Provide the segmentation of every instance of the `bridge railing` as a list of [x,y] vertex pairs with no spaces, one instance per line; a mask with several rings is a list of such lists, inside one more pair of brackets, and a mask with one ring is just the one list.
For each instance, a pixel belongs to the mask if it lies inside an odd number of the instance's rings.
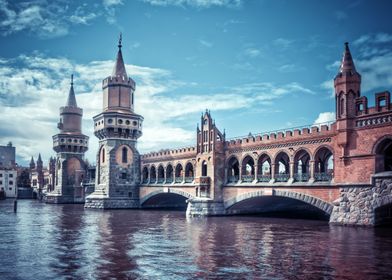
[[163,183],[165,179],[163,178],[158,178],[157,181],[158,184],[162,184]]
[[183,181],[183,177],[175,177],[175,183],[182,183]]
[[173,178],[171,177],[167,177],[165,182],[166,184],[170,184],[173,183]]
[[241,181],[244,182],[253,182],[253,181],[255,178],[255,176],[253,175],[242,175],[241,177]]
[[307,173],[304,173],[300,174],[296,173],[298,174],[294,174],[294,180],[297,182],[305,182],[309,181],[310,177],[311,176]]
[[316,181],[331,181],[332,179],[332,174],[328,173],[324,173],[325,172],[321,173],[316,173],[314,174],[315,180]]
[[184,180],[185,183],[192,183],[194,181],[194,177],[185,177]]
[[150,178],[150,179],[149,183],[152,184],[156,183],[157,181],[157,179],[155,178]]
[[259,174],[257,176],[257,181],[260,182],[269,182],[271,179],[271,175],[267,175]]
[[228,183],[237,183],[239,180],[239,176],[228,176]]
[[289,174],[275,174],[275,177],[274,178],[276,182],[287,182],[289,180],[290,176]]

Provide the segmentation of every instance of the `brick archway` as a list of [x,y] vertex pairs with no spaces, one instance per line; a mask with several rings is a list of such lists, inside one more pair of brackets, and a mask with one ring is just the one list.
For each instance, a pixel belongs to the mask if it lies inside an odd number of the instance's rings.
[[155,196],[161,194],[169,194],[171,193],[179,195],[184,197],[188,199],[193,198],[195,197],[192,194],[179,190],[172,188],[166,190],[162,189],[155,191],[152,192],[141,198],[140,199],[140,206],[142,206],[146,201]]
[[[333,205],[325,201],[315,197],[300,193],[284,190],[273,190],[272,195],[273,196],[289,198],[298,200],[311,205],[319,209],[325,213],[331,215],[333,209]],[[272,196],[269,194],[265,194],[263,190],[258,191],[245,193],[237,196],[225,202],[225,209],[227,210],[231,207],[240,202],[251,198]]]

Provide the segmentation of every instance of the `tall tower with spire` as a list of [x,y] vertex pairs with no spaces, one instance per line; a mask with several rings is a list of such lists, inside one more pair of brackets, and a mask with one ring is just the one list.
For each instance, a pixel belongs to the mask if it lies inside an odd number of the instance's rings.
[[73,85],[73,75],[71,75],[71,81],[69,93],[65,106],[60,108],[60,120],[58,124],[59,133],[53,136],[53,150],[57,153],[55,161],[54,190],[46,196],[46,203],[79,203],[84,202],[84,195],[82,183],[85,176],[86,168],[84,161],[84,155],[88,148],[88,136],[83,134],[81,129],[83,110],[77,104]]
[[347,42],[346,41],[342,60],[339,71],[335,77],[334,82],[336,106],[336,111],[337,129],[339,133],[337,144],[341,147],[341,157],[344,159],[347,154],[350,135],[354,127],[354,119],[356,115],[356,101],[360,98],[361,80],[361,75],[356,70],[352,56]]
[[102,86],[103,92],[103,105],[102,112],[94,117],[94,134],[99,140],[99,147],[97,155],[96,170],[96,178],[95,191],[87,197],[85,207],[90,208],[139,208],[140,160],[140,156],[137,150],[137,140],[142,134],[142,127],[143,117],[134,112],[134,98],[135,84],[134,80],[128,77],[125,67],[122,54],[122,38],[120,33],[116,61],[111,75],[103,80]]

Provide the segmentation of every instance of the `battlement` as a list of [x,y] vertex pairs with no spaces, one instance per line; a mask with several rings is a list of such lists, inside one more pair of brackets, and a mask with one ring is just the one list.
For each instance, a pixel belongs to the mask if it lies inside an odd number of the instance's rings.
[[293,128],[288,129],[284,129],[267,132],[259,133],[255,135],[250,134],[250,135],[241,137],[237,137],[226,140],[226,146],[229,148],[234,148],[246,146],[251,146],[261,144],[271,144],[275,142],[283,142],[303,140],[303,139],[310,138],[326,136],[330,136],[335,134],[336,128],[336,124],[332,122],[315,125],[312,125]]
[[375,99],[375,106],[373,107],[368,107],[368,100],[366,96],[362,96],[355,99],[355,110],[356,116],[361,116],[375,114],[392,111],[391,101],[390,97],[390,93],[389,91],[385,91],[383,92],[375,93],[374,97]]
[[124,76],[109,76],[102,81],[102,87],[104,88],[108,86],[116,85],[120,84],[121,85],[126,85],[130,87],[134,90],[135,88],[135,82],[132,78]]
[[187,147],[172,149],[167,149],[161,150],[157,152],[150,152],[146,154],[141,155],[141,159],[144,161],[150,161],[161,160],[169,157],[173,159],[185,157],[189,156],[193,156],[196,154],[197,150],[195,146],[190,146],[192,147]]

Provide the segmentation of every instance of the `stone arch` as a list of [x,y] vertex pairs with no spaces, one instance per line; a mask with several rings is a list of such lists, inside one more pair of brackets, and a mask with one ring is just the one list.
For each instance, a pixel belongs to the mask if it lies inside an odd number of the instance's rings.
[[171,163],[168,163],[166,166],[165,171],[166,179],[166,183],[171,183],[173,182],[174,172],[173,167]]
[[314,176],[316,181],[331,181],[333,177],[334,169],[334,155],[333,150],[330,146],[326,145],[321,145],[323,146],[318,147],[314,153]]
[[244,182],[252,182],[255,178],[255,162],[254,157],[248,154],[244,156],[241,163],[241,180]]
[[162,164],[159,164],[158,168],[157,177],[157,182],[159,183],[163,183],[164,181],[165,176],[165,172],[164,168]]
[[272,170],[272,161],[270,153],[264,152],[260,154],[257,160],[258,169],[257,173],[257,180],[260,182],[268,182],[271,180]]
[[155,183],[157,178],[157,173],[155,165],[151,165],[150,168],[150,173],[149,171],[150,177],[150,183]]
[[377,140],[373,146],[372,151],[372,152],[375,156],[375,173],[387,171],[392,171],[392,135],[385,135]]
[[184,171],[183,167],[181,163],[177,163],[176,167],[175,168],[175,182],[180,183],[178,182],[182,182],[184,175]]
[[301,148],[296,151],[296,152],[294,156],[294,177],[295,181],[305,182],[309,180],[310,178],[310,161],[312,160],[310,151],[306,148]]
[[148,182],[149,176],[149,170],[147,166],[144,166],[142,172],[142,183],[144,183],[144,184]]
[[281,150],[275,155],[274,160],[275,177],[274,179],[278,182],[287,182],[290,176],[290,157],[286,150]]
[[226,167],[227,169],[227,179],[229,183],[233,183],[238,182],[239,178],[240,171],[239,168],[239,162],[238,158],[234,155],[233,155],[228,159]]
[[325,201],[315,197],[297,192],[290,191],[284,190],[273,190],[272,195],[265,195],[263,189],[258,191],[250,192],[243,194],[237,196],[229,200],[224,203],[225,207],[225,210],[227,210],[236,204],[240,202],[251,198],[262,197],[273,196],[289,198],[298,200],[311,205],[319,209],[325,213],[331,215],[333,209],[333,205]]
[[155,196],[160,194],[171,193],[179,195],[184,197],[188,199],[194,198],[194,196],[192,194],[179,190],[172,188],[171,188],[166,191],[163,190],[163,189],[155,191],[152,192],[141,198],[140,199],[140,206],[142,206],[146,201]]

